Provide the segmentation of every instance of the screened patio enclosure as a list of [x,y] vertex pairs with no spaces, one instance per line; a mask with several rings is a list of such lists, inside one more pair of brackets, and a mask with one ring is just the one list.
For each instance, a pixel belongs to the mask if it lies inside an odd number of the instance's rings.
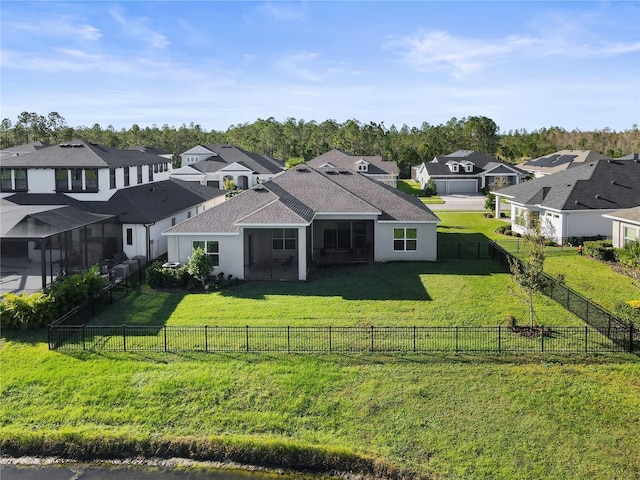
[[360,263],[372,263],[374,258],[374,222],[366,220],[315,220],[312,225],[312,239],[313,247],[311,260],[313,264],[318,265]]
[[[80,271],[113,257],[122,252],[122,229],[115,216],[89,213],[71,206],[21,206],[2,202],[2,228],[0,242],[2,261],[2,275],[3,281],[10,276],[33,277],[26,288],[27,278],[20,281],[24,291],[43,288],[63,272]],[[37,287],[35,280],[39,276]]]
[[250,228],[245,230],[245,244],[244,253],[245,263],[244,267],[246,280],[298,280],[298,255],[299,249],[297,228]]

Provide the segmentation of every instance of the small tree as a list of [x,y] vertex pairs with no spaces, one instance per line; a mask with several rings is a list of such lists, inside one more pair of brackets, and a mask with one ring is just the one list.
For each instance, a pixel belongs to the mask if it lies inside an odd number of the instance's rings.
[[425,185],[424,189],[425,195],[430,196],[435,195],[437,192],[437,186],[435,180],[432,178],[430,178]]
[[188,272],[201,282],[204,287],[207,278],[210,274],[213,267],[213,260],[202,248],[198,247],[194,251],[188,263],[187,268]]
[[223,186],[224,190],[229,191],[235,190],[236,186],[234,181],[230,178],[226,178],[224,181]]
[[522,245],[524,253],[521,258],[511,258],[509,260],[512,277],[519,291],[525,299],[529,312],[530,326],[533,327],[535,314],[534,305],[535,294],[541,289],[542,284],[544,263],[546,256],[546,239],[540,235],[539,228],[534,228],[533,233],[529,233],[523,237]]

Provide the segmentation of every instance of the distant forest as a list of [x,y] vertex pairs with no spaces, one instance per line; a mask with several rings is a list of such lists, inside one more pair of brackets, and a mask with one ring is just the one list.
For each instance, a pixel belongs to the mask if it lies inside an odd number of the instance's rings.
[[336,147],[352,155],[380,155],[386,160],[396,160],[402,177],[408,177],[412,166],[461,149],[473,150],[491,155],[508,163],[516,163],[564,149],[592,150],[614,158],[640,152],[640,132],[636,124],[621,133],[607,128],[594,131],[566,130],[560,127],[543,128],[529,132],[523,129],[501,132],[498,125],[491,119],[483,116],[473,116],[460,119],[453,118],[444,124],[434,125],[424,122],[420,127],[386,126],[382,123],[363,123],[355,119],[339,123],[334,120],[318,122],[292,118],[280,122],[271,117],[250,123],[232,125],[225,131],[206,130],[194,122],[177,127],[167,125],[141,128],[135,123],[128,129],[116,130],[111,124],[105,128],[99,125],[71,127],[58,112],[52,112],[45,116],[35,113],[22,112],[14,122],[7,118],[3,119],[0,128],[0,147],[5,148],[35,141],[54,144],[80,139],[116,148],[136,146],[156,147],[174,155],[174,164],[179,165],[179,154],[199,144],[226,143],[293,164],[312,159]]

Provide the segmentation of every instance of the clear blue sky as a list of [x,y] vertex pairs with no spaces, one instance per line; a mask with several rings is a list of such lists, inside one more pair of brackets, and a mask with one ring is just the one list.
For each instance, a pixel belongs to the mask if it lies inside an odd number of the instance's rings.
[[20,112],[60,113],[70,126],[113,125],[116,129],[168,124],[175,127],[193,122],[208,130],[225,130],[231,125],[253,122],[260,118],[344,121],[348,119],[400,126],[439,125],[455,117],[488,116],[503,130],[557,126],[570,130],[627,130],[640,123],[640,1],[583,2],[459,1],[306,1],[302,2],[202,1],[1,1],[1,116],[14,122]]

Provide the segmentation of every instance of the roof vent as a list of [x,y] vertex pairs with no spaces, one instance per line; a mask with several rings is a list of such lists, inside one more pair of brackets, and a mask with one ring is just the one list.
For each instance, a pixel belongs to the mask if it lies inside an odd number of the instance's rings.
[[596,194],[595,197],[596,199],[600,199],[601,198],[599,194]]
[[338,175],[339,173],[335,170],[327,170],[327,172],[325,172],[329,175]]
[[339,172],[337,173],[344,175],[350,175],[351,173],[350,171],[346,170],[339,170]]
[[309,173],[310,170],[308,168],[304,167],[301,167],[297,169],[298,172],[303,173]]

